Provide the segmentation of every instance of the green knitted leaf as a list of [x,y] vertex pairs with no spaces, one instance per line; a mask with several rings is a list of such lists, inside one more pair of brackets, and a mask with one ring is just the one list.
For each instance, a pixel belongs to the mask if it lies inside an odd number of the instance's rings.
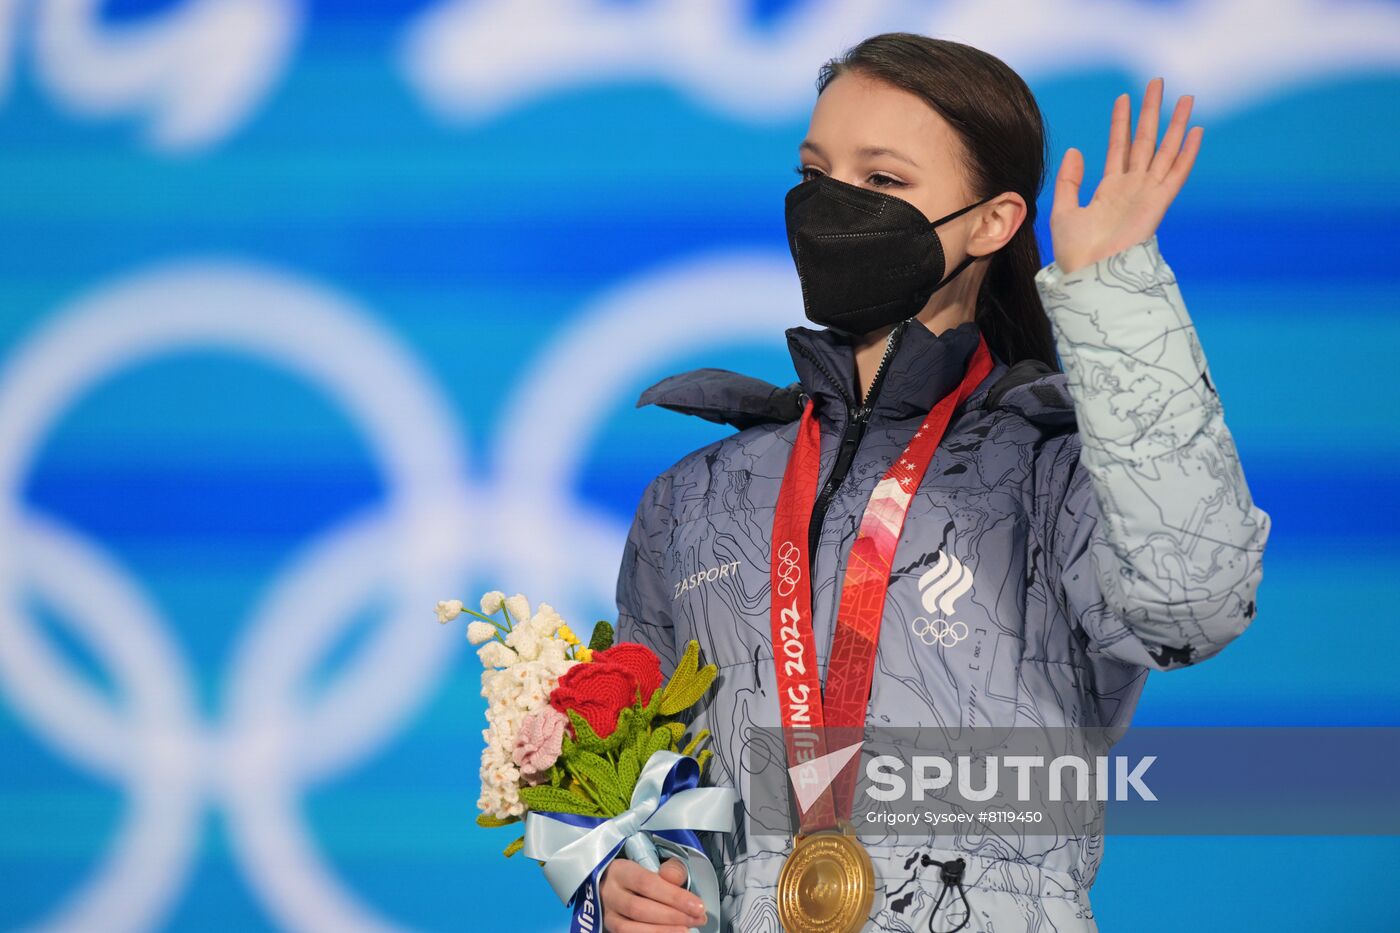
[[697,761],[702,774],[703,774],[705,765],[712,756],[712,749],[707,748],[700,752]]
[[665,688],[665,693],[662,706],[665,707],[665,698],[670,696],[673,692],[683,688],[686,683],[695,675],[698,666],[699,654],[699,642],[692,639],[688,644],[677,666]]
[[477,825],[485,828],[497,828],[521,821],[521,817],[517,816],[511,816],[503,818],[483,813],[476,816],[476,821]]
[[621,790],[617,771],[613,764],[601,756],[590,752],[583,751],[575,755],[569,763],[569,767],[574,773],[582,778],[598,797],[599,802],[606,809],[619,813],[627,808],[627,801]]
[[605,746],[604,740],[598,736],[588,723],[580,714],[573,710],[568,710],[567,715],[573,727],[576,747],[580,750],[592,752],[601,751]]
[[549,785],[541,785],[520,788],[520,798],[529,809],[542,812],[555,812],[594,816],[606,816],[599,807],[579,792]]
[[663,726],[653,731],[647,745],[645,758],[649,759],[651,755],[658,751],[671,749],[672,744],[672,733],[670,729]]
[[614,640],[614,630],[612,625],[606,621],[600,620],[595,624],[588,646],[592,651],[602,651],[611,647]]
[[644,763],[647,756],[647,749],[650,743],[651,733],[650,729],[645,729],[639,728],[633,737],[630,746],[636,755],[640,763]]
[[566,789],[571,793],[588,803],[600,815],[609,815],[604,808],[598,804],[595,793],[585,786],[581,779],[575,775],[568,773]]
[[700,700],[713,682],[717,674],[717,666],[710,664],[694,673],[686,682],[672,690],[669,686],[661,707],[662,715],[674,715],[690,707]]
[[640,772],[640,762],[636,749],[629,744],[619,755],[617,766],[617,773],[619,786],[625,796],[630,800],[632,792],[635,788]]
[[617,773],[614,765],[605,758],[592,752],[580,751],[568,763],[570,770],[586,779],[591,787],[596,789],[615,786],[617,781]]
[[644,735],[649,734],[651,717],[642,706],[634,705],[620,710],[617,728],[605,741],[606,751],[616,753],[633,743],[638,732]]
[[512,842],[503,850],[503,854],[507,857],[511,857],[523,848],[526,838],[522,835]]
[[614,732],[607,738],[610,745],[619,746],[629,742],[638,724],[639,710],[635,707],[625,707],[619,713],[616,726]]
[[686,726],[684,723],[675,721],[665,723],[662,727],[670,730],[672,734],[672,741],[674,747],[685,734]]
[[[653,721],[659,713],[665,686],[656,689],[646,703],[638,702],[633,708],[636,728],[645,733],[649,734],[651,730]],[[629,735],[627,742],[631,742],[633,737]]]
[[709,729],[703,729],[694,736],[684,748],[681,753],[688,756],[693,756],[696,750],[703,741],[711,735]]

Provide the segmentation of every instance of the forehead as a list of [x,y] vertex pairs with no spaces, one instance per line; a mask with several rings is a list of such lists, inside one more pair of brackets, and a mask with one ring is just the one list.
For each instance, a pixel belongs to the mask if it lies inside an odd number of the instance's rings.
[[909,156],[922,168],[946,168],[952,165],[960,144],[951,126],[930,104],[914,93],[860,73],[847,72],[834,79],[819,96],[813,110],[806,138],[828,159],[852,158],[859,150],[869,147],[889,148]]

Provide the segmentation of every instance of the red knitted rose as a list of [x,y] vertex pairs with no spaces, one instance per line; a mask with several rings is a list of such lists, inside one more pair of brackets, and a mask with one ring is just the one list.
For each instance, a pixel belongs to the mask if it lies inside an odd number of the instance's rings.
[[601,663],[622,666],[632,676],[639,691],[641,703],[645,704],[649,702],[654,691],[662,685],[663,679],[658,658],[650,649],[638,643],[622,642],[593,655],[593,664]]
[[561,713],[573,710],[583,717],[600,737],[606,737],[616,729],[618,713],[634,702],[635,680],[627,669],[617,664],[600,664],[595,662],[572,665],[560,679],[549,698],[550,705]]

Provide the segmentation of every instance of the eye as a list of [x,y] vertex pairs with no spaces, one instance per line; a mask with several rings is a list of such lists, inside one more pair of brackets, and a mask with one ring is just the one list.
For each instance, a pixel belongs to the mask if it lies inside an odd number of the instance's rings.
[[[869,176],[873,185],[878,188],[891,187],[904,187],[905,183],[885,174],[880,173],[876,173]],[[881,183],[877,180],[882,180],[886,183]]]
[[809,166],[804,166],[798,165],[792,170],[805,181],[810,180],[814,177],[808,174],[810,172],[815,172],[821,174],[819,170]]

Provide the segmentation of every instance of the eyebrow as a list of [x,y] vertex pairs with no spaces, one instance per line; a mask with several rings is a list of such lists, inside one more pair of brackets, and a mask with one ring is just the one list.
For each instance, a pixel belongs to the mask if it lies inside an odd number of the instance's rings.
[[[919,167],[917,162],[900,152],[886,147],[872,146],[866,146],[857,150],[858,154],[868,156],[888,155],[905,162],[915,167]],[[808,140],[804,140],[799,146],[799,152],[806,150],[811,152],[821,159],[826,157],[815,143]]]

